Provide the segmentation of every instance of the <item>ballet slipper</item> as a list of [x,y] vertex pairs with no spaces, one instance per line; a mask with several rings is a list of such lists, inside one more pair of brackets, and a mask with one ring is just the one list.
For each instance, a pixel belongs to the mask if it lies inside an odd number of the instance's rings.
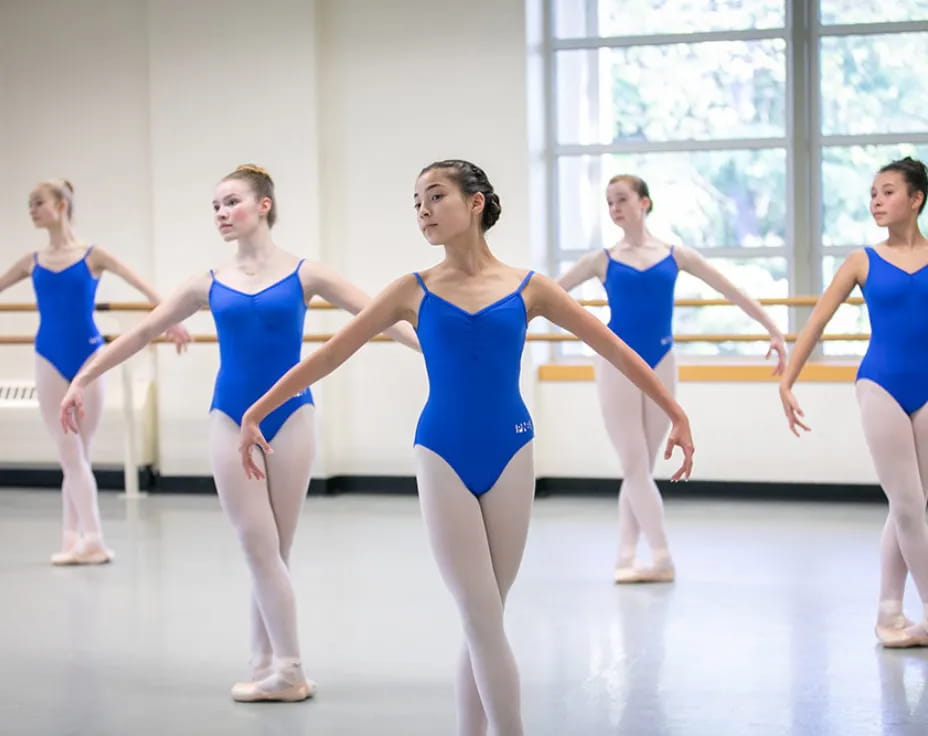
[[71,532],[63,533],[62,545],[59,551],[51,555],[50,559],[52,565],[59,565],[74,564],[71,561],[74,553],[80,545],[81,539],[79,534]]
[[928,647],[928,621],[924,621],[917,624],[901,629],[897,629],[889,631],[883,631],[884,635],[888,634],[887,638],[881,640],[882,645],[886,648],[901,648]]
[[62,551],[52,554],[50,558],[51,564],[57,566],[71,565],[76,564],[74,561],[74,549]]
[[636,582],[637,574],[637,568],[633,566],[622,566],[616,568],[614,574],[614,582],[617,584],[629,583]]
[[616,584],[661,583],[673,582],[675,578],[675,570],[673,566],[665,566],[657,567],[651,566],[649,567],[629,567],[617,568],[615,572],[614,579]]
[[63,566],[108,564],[114,559],[115,554],[111,549],[95,545],[92,546],[80,544],[74,549],[68,552],[57,553],[51,556],[52,565]]
[[313,697],[316,693],[316,683],[309,681],[303,682],[283,689],[267,690],[261,688],[261,682],[236,683],[231,690],[232,699],[238,702],[299,702]]
[[875,627],[875,635],[879,642],[884,644],[893,640],[899,638],[899,633],[913,626],[915,623],[900,613],[891,623],[877,623]]

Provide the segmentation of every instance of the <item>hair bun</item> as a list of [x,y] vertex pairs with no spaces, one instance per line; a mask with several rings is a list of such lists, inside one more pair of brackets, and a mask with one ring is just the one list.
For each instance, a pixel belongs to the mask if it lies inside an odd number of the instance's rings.
[[273,181],[269,172],[264,168],[255,164],[249,163],[238,165],[235,169],[236,172],[243,172],[250,173],[265,177],[270,181]]
[[501,205],[499,197],[496,192],[492,190],[485,195],[485,207],[482,221],[485,229],[489,229],[498,221],[501,214]]

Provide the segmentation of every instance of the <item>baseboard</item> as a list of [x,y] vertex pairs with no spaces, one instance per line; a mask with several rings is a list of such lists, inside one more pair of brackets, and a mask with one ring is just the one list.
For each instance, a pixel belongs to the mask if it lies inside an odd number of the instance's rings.
[[[700,480],[674,483],[668,480],[658,480],[657,484],[664,497],[685,498],[689,497],[755,500],[827,501],[846,502],[885,502],[885,496],[879,485],[869,484],[793,483],[773,482],[708,481]],[[538,479],[536,483],[536,495],[541,496],[557,495],[612,496],[617,494],[622,479],[614,478],[573,478],[547,477]]]
[[[0,467],[0,487],[15,487],[60,488],[62,481],[61,469],[42,466],[30,467]],[[121,466],[104,467],[93,468],[98,488],[102,490],[123,490],[125,486],[124,472]],[[140,490],[147,491],[153,490],[156,484],[157,475],[151,466],[139,467],[138,474],[138,483]]]
[[[180,494],[216,494],[216,488],[212,476],[169,476],[157,475],[152,492],[157,493]],[[306,492],[310,495],[324,495],[329,492],[327,487],[329,479],[319,479],[313,478]]]
[[[695,498],[719,498],[753,500],[823,501],[845,502],[885,502],[885,497],[879,485],[866,484],[782,483],[696,480],[680,483],[658,480],[658,485],[664,497]],[[413,476],[338,475],[327,478],[312,478],[308,490],[308,495],[329,495],[347,493],[410,495],[416,493],[416,482]],[[555,496],[611,496],[617,494],[621,481],[617,478],[542,477],[536,480],[536,495],[540,497]],[[157,474],[149,467],[139,469],[139,488],[152,493],[216,493],[212,476],[166,476]],[[0,487],[61,487],[61,471],[49,468],[0,468]],[[106,490],[123,490],[123,474],[120,468],[96,468],[94,472],[99,488]]]
[[[331,495],[349,492],[358,492],[382,494],[416,494],[415,478],[411,476],[333,476],[329,478],[312,478],[308,490],[308,495]],[[155,492],[178,493],[216,493],[215,486],[211,476],[157,476]]]

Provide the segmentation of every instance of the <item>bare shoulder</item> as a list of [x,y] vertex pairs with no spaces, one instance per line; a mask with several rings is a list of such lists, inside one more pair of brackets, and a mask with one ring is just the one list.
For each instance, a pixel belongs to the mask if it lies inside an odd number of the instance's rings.
[[553,279],[539,272],[530,270],[527,271],[523,270],[522,273],[530,277],[527,282],[524,289],[526,293],[533,293],[537,292],[543,294],[553,290],[554,291],[566,293]]
[[665,244],[669,254],[673,256],[674,260],[682,267],[694,263],[705,262],[705,258],[696,250],[688,246],[681,244]]
[[598,248],[588,252],[579,258],[573,269],[581,269],[585,273],[590,273],[598,277],[601,281],[605,279],[608,263],[611,257],[609,249],[603,248]]
[[330,280],[338,275],[334,269],[319,261],[306,258],[308,259],[297,260],[298,266],[296,266],[300,281],[305,291],[310,292],[316,292],[315,286],[322,282]]
[[88,261],[95,262],[102,262],[116,257],[107,249],[100,245],[95,243],[86,247],[86,250]]
[[582,255],[577,261],[578,264],[604,264],[608,261],[611,248],[595,248]]
[[35,264],[37,256],[35,251],[30,251],[23,254],[13,262],[11,270],[27,275],[27,276],[31,274],[32,269]]
[[870,262],[867,253],[867,247],[862,247],[854,250],[849,254],[845,260],[845,263],[854,264],[862,264]]
[[214,277],[210,271],[200,271],[186,278],[177,289],[174,293],[172,297],[197,306],[206,306],[209,301],[209,294],[214,281]]
[[[417,312],[419,303],[424,293],[423,290],[415,273],[410,272],[402,275],[395,279],[386,286],[381,293],[386,296],[396,299],[406,309],[410,311]],[[424,272],[418,272],[420,277],[424,277]]]
[[111,252],[98,244],[94,244],[86,248],[86,257],[87,265],[94,274],[99,274],[106,270],[110,270],[119,265],[119,259]]
[[546,307],[553,302],[564,299],[574,301],[557,282],[543,274],[533,272],[522,292],[523,300],[530,319],[545,312]]
[[866,248],[858,248],[851,252],[839,268],[835,275],[836,280],[840,274],[852,278],[859,284],[865,283],[869,270],[869,258]]
[[370,306],[379,312],[388,313],[393,317],[395,321],[406,320],[415,325],[417,317],[419,306],[424,294],[422,289],[413,273],[406,273],[394,279],[378,292]]

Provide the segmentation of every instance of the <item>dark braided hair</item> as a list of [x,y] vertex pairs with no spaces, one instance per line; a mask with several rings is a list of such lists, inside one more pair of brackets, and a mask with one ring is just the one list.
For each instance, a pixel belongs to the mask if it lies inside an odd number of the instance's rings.
[[919,210],[919,215],[924,210],[928,196],[928,170],[923,162],[906,155],[903,159],[894,161],[882,167],[879,172],[895,171],[901,173],[907,185],[910,196],[917,191],[922,192],[923,198]]
[[486,174],[481,168],[470,162],[463,160],[450,159],[434,162],[423,168],[419,175],[420,177],[427,172],[436,169],[444,169],[449,171],[449,175],[466,196],[471,196],[479,192],[484,195],[485,203],[481,220],[481,230],[485,232],[495,224],[501,215],[501,207],[500,200]]

